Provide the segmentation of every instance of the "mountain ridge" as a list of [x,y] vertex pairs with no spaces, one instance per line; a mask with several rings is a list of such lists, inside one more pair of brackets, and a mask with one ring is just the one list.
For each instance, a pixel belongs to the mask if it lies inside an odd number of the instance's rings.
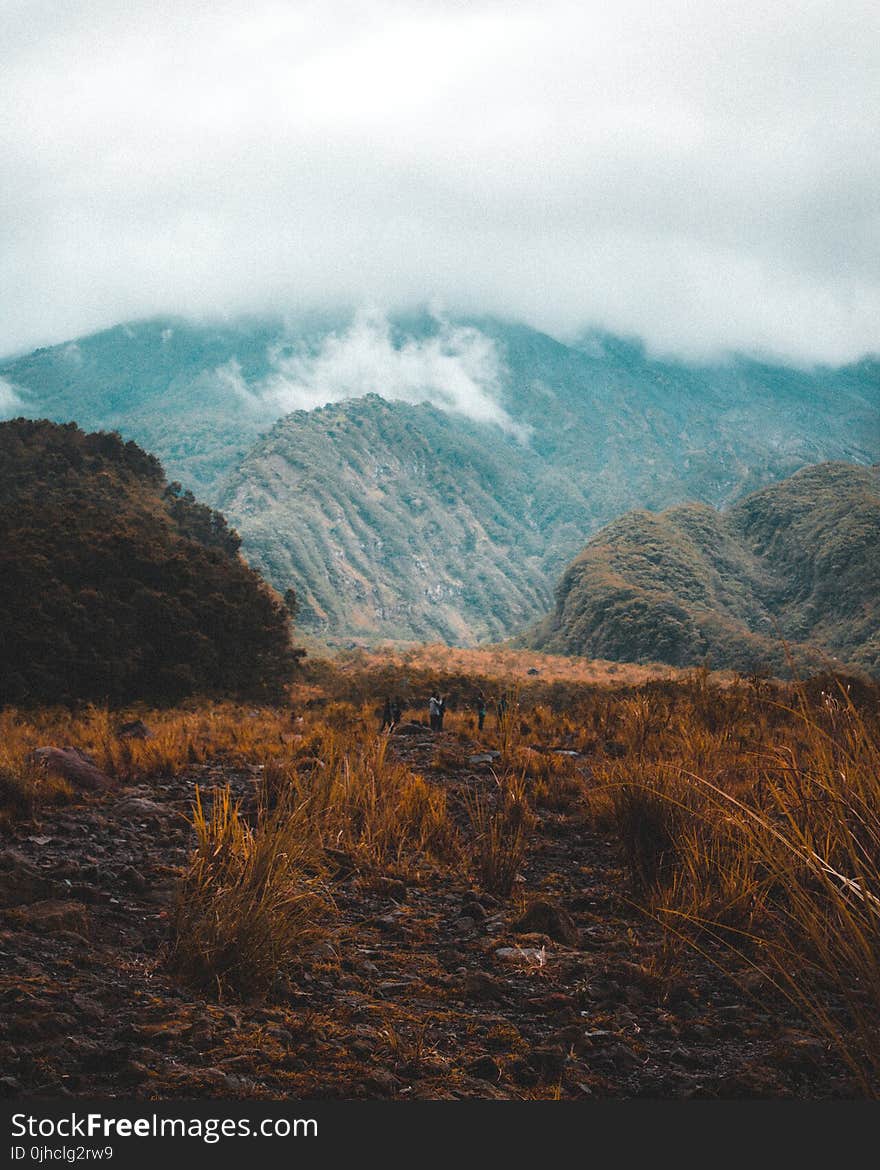
[[[170,318],[124,326],[0,364],[0,375],[28,401],[13,412],[76,420],[87,427],[116,429],[158,454],[170,476],[226,512],[242,536],[244,553],[283,592],[292,587],[301,597],[303,626],[329,637],[441,639],[463,644],[505,637],[537,620],[552,602],[553,584],[593,532],[634,507],[658,511],[689,500],[722,507],[803,467],[831,459],[868,465],[880,459],[880,362],[870,357],[844,367],[803,370],[741,357],[704,365],[651,356],[640,342],[593,333],[571,346],[523,325],[475,316],[446,321],[417,312],[388,319],[378,332],[343,315],[194,324]],[[486,417],[473,419],[449,405],[467,406],[467,394],[454,398],[445,379],[460,375],[480,398]],[[376,463],[397,469],[380,487],[365,471],[364,430]],[[284,409],[299,394],[317,400],[351,392],[345,401],[310,410]],[[409,428],[419,432],[431,455],[419,473],[403,464],[418,448]],[[423,497],[426,507],[403,507],[395,492]],[[339,510],[347,515],[345,540],[339,541]]]
[[862,467],[830,462],[810,467],[748,496],[723,512],[692,503],[654,513],[642,510],[626,513],[596,534],[566,570],[556,588],[556,609],[521,639],[536,650],[636,662],[661,661],[680,666],[695,665],[709,657],[713,666],[750,669],[761,663],[777,671],[787,668],[787,653],[810,668],[819,668],[832,659],[876,674],[880,669],[880,643],[876,581],[880,578],[880,465]]

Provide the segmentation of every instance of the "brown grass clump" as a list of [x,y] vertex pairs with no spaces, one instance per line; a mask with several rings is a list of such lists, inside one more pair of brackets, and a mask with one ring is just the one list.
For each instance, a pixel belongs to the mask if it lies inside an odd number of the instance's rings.
[[685,687],[645,703],[626,702],[617,710],[614,735],[624,746],[623,759],[598,760],[588,801],[598,825],[615,830],[636,897],[678,939],[713,955],[733,977],[756,967],[846,1059],[866,1094],[880,1094],[880,818],[880,743],[877,736],[876,695],[857,709],[843,687],[814,696],[801,685],[763,697],[742,685],[720,693],[699,677]]
[[38,816],[42,806],[67,802],[72,797],[72,788],[67,781],[46,771],[34,762],[24,731],[27,724],[12,711],[0,714],[0,830],[5,825],[10,826],[18,821],[31,820]]
[[[880,1082],[880,745],[861,714],[850,703],[826,710],[812,708],[802,691],[796,715],[801,724],[801,749],[787,748],[771,754],[761,763],[758,781],[749,792],[738,797],[702,780],[716,803],[716,815],[725,824],[724,847],[716,862],[735,874],[738,898],[750,907],[749,933],[758,939],[758,954],[776,981],[845,1057],[867,1093],[877,1093]],[[702,879],[705,885],[717,879],[711,871]]]
[[304,802],[324,844],[351,853],[358,863],[369,869],[394,872],[414,879],[428,862],[452,862],[458,855],[457,833],[448,812],[446,794],[401,763],[388,759],[388,737],[370,736],[363,740],[332,734],[324,738],[323,755],[307,770],[292,769],[287,780],[297,799]]
[[495,792],[489,795],[473,792],[466,800],[466,807],[472,832],[472,861],[477,880],[483,889],[494,895],[505,897],[510,895],[527,853],[529,836],[534,826],[534,817],[529,808],[524,777],[509,774],[498,780]]
[[170,967],[195,986],[244,997],[261,996],[302,960],[304,949],[317,935],[317,916],[325,901],[316,863],[317,849],[305,806],[282,803],[273,812],[263,815],[254,829],[249,827],[227,789],[215,790],[209,812],[205,810],[198,790],[192,817],[198,840],[190,865],[182,880],[175,920],[175,938]]

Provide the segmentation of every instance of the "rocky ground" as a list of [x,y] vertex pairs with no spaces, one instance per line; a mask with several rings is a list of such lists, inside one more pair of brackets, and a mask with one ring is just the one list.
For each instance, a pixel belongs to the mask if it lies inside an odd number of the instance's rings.
[[[369,877],[342,863],[332,888],[338,915],[295,989],[260,1005],[203,999],[173,980],[164,969],[178,873],[193,840],[186,816],[196,787],[229,782],[238,796],[251,797],[257,773],[199,766],[184,775],[50,809],[0,842],[0,1089],[5,1094],[166,1097],[627,1098],[848,1096],[853,1090],[838,1062],[756,975],[744,990],[723,978],[709,955],[664,949],[659,928],[630,903],[613,844],[592,832],[577,813],[542,812],[514,897],[503,904],[473,888],[463,874],[427,872],[416,881]],[[392,741],[395,753],[456,796],[464,786],[492,782],[488,763],[468,762],[465,769],[445,771],[435,765],[438,737],[412,725]]]

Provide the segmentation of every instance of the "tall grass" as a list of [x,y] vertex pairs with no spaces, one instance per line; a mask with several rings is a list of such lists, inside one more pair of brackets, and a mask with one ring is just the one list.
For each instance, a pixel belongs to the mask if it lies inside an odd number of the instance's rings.
[[525,777],[510,773],[498,778],[495,790],[489,794],[473,791],[466,796],[465,801],[472,834],[472,861],[476,878],[483,889],[494,895],[505,897],[510,895],[526,857],[529,837],[534,825],[534,817],[530,810],[527,798]]
[[305,946],[318,934],[318,912],[325,907],[316,842],[305,807],[284,801],[250,828],[227,788],[215,791],[208,811],[198,790],[192,815],[198,841],[188,868],[182,880],[175,919],[175,941],[169,965],[191,984],[225,994],[250,997],[266,994],[283,974],[292,970],[302,958]]
[[756,790],[739,799],[704,780],[728,829],[726,854],[746,880],[760,890],[759,912],[753,914],[750,930],[760,941],[760,950],[773,975],[807,1017],[841,1053],[868,1094],[880,1096],[880,745],[863,716],[847,701],[827,710],[813,708],[801,689],[795,713],[802,729],[800,750],[786,749],[766,760]]
[[347,851],[362,868],[415,878],[426,864],[447,863],[457,858],[459,847],[456,829],[448,811],[446,793],[388,755],[388,737],[371,734],[347,734],[323,728],[317,736],[305,741],[298,755],[270,770],[270,782],[275,788],[287,791],[308,808],[310,819],[325,848]]
[[676,696],[678,710],[646,720],[646,708],[631,710],[620,733],[633,751],[623,761],[606,763],[591,794],[594,817],[616,830],[636,898],[677,937],[702,948],[733,974],[757,967],[799,1012],[807,1025],[833,1045],[847,1062],[865,1094],[880,1096],[880,748],[875,711],[856,708],[845,691],[812,699],[805,687],[795,686],[787,699],[759,702],[754,692],[707,696],[700,692]]

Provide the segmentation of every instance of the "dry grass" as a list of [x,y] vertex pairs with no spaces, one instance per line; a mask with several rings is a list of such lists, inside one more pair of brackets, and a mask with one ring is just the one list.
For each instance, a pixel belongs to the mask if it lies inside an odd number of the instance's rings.
[[800,1010],[807,1024],[837,1047],[868,1094],[877,1094],[880,1083],[880,761],[876,699],[859,710],[843,691],[814,698],[801,686],[764,700],[744,687],[714,693],[698,678],[681,693],[621,705],[614,733],[626,748],[622,759],[597,760],[589,800],[597,825],[616,832],[635,898],[679,939],[710,954],[734,976],[756,967]]
[[[260,819],[250,828],[227,798],[196,814],[197,849],[184,887],[191,895],[182,905],[175,962],[189,977],[238,994],[263,994],[299,956],[316,922],[315,882],[326,859],[344,857],[368,880],[400,876],[411,882],[468,863],[483,889],[508,897],[525,862],[534,807],[547,808],[616,837],[629,882],[628,896],[667,928],[669,945],[697,946],[735,979],[756,967],[797,1006],[806,1022],[842,1052],[867,1095],[880,1092],[880,726],[877,688],[827,690],[713,676],[703,671],[612,687],[498,675],[497,691],[518,684],[519,692],[500,724],[492,709],[490,676],[448,678],[451,706],[433,759],[441,777],[423,777],[392,757],[375,715],[385,694],[400,694],[423,719],[422,700],[438,677],[436,660],[417,673],[429,650],[402,661],[351,664],[322,682],[323,663],[297,689],[289,709],[255,709],[226,704],[193,704],[177,711],[0,713],[0,805],[6,818],[32,815],[42,799],[65,798],[63,788],[28,770],[27,756],[36,746],[73,744],[91,753],[100,768],[128,783],[170,774],[210,761],[263,766]],[[473,749],[501,751],[498,784],[487,792],[470,788],[457,826],[456,777],[464,779]],[[140,716],[153,732],[151,739],[127,741],[116,735],[120,720]],[[486,727],[477,735],[471,702],[479,687],[491,701]]]
[[256,829],[250,829],[227,789],[215,790],[208,812],[198,792],[192,816],[198,841],[188,870],[182,879],[175,921],[175,942],[169,965],[184,978],[199,987],[244,997],[262,996],[302,959],[305,946],[316,937],[318,914],[327,912],[317,860],[316,842],[304,806],[284,803],[260,817]]
[[649,680],[684,677],[685,671],[663,664],[634,665],[572,656],[552,655],[495,645],[475,648],[452,647],[438,644],[392,644],[337,652],[333,659],[333,666],[343,673],[384,669],[391,665],[405,672],[436,672],[449,675],[460,674],[469,677],[484,676],[503,687],[530,682],[532,670],[544,681],[557,681],[585,685],[639,685]]
[[527,854],[529,836],[534,824],[534,817],[529,808],[524,777],[509,773],[497,780],[495,791],[489,794],[473,791],[466,797],[466,804],[472,835],[471,857],[476,879],[484,890],[496,896],[509,897]]

